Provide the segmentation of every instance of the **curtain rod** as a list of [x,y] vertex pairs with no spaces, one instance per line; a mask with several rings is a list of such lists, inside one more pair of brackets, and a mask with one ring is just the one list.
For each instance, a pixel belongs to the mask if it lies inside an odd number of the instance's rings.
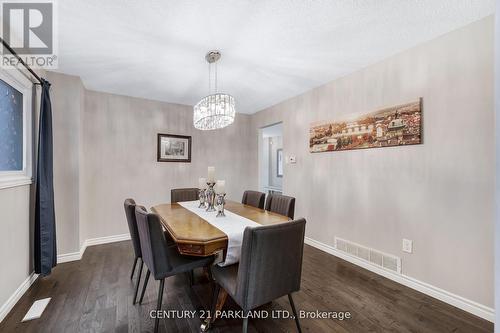
[[43,82],[41,78],[35,73],[31,67],[26,64],[22,59],[11,47],[1,36],[0,39],[4,47],[8,49],[11,54],[15,56],[20,63],[38,80],[38,83],[34,82],[34,84],[42,84]]

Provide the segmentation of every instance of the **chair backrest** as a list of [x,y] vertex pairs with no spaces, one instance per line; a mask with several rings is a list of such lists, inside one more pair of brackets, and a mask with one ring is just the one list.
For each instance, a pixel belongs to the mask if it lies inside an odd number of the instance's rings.
[[250,310],[285,295],[299,290],[300,288],[305,228],[306,221],[302,218],[297,220],[279,224],[262,226],[253,228],[247,227],[244,232],[237,281],[236,294],[237,302],[245,310]]
[[275,194],[268,195],[265,207],[266,210],[287,216],[291,219],[295,218],[294,217],[295,199],[296,198],[288,196]]
[[175,189],[171,189],[171,203],[173,203],[185,201],[194,201],[199,199],[199,190],[196,188],[179,188]]
[[129,198],[124,201],[124,206],[126,217],[131,238],[135,255],[137,258],[142,256],[139,236],[136,218],[135,213],[136,204],[134,200]]
[[249,205],[262,209],[264,208],[265,197],[265,193],[260,192],[256,191],[248,190],[243,193],[242,202],[244,204]]
[[167,272],[172,271],[171,261],[168,254],[167,247],[167,242],[164,235],[158,215],[152,213],[148,213],[143,206],[136,206],[135,212],[137,221],[142,253],[142,259],[150,271],[156,279],[161,279],[165,277]]

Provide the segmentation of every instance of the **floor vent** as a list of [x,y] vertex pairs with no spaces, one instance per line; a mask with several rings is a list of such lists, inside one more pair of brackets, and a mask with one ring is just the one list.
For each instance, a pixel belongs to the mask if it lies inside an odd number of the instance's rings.
[[51,299],[52,298],[43,298],[45,299],[36,300],[32,305],[22,320],[22,322],[40,318],[41,317],[43,312],[49,303]]
[[335,237],[335,248],[340,251],[350,255],[356,257],[369,263],[389,270],[401,274],[401,258],[372,249],[350,241]]

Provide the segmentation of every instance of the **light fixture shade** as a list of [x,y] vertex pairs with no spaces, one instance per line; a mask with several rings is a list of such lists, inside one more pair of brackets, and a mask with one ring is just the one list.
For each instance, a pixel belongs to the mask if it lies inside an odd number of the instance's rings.
[[205,97],[198,102],[194,107],[194,115],[193,119],[194,127],[201,130],[211,130],[223,128],[233,123],[235,116],[235,103],[234,98],[230,95],[221,93],[217,93]]

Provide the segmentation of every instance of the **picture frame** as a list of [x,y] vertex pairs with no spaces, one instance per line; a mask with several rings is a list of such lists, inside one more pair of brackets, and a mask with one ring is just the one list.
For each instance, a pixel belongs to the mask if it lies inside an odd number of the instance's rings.
[[157,138],[157,162],[182,162],[189,163],[191,162],[192,140],[191,136],[158,133]]
[[277,149],[277,177],[283,177],[283,149],[279,148],[281,149]]

